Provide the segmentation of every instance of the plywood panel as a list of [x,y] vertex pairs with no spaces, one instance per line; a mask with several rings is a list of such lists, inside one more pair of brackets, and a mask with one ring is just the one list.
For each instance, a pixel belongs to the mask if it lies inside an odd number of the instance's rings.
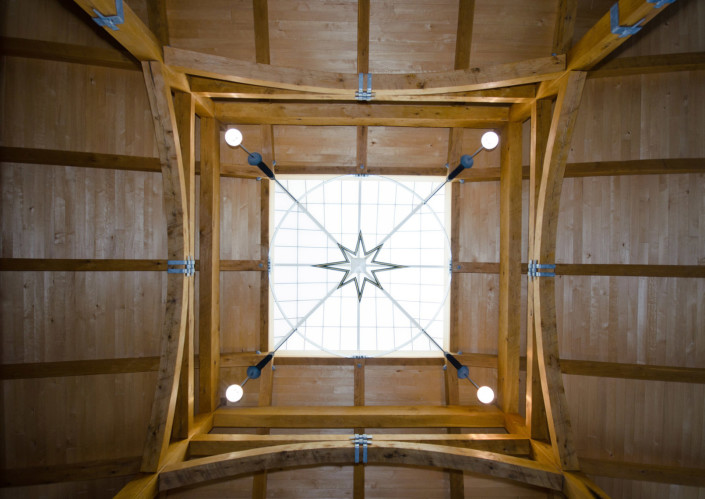
[[556,278],[556,296],[559,325],[560,354],[564,358],[691,367],[702,367],[705,363],[705,283],[702,279],[612,277],[564,276]]
[[160,174],[39,165],[19,165],[3,164],[0,170],[0,182],[2,190],[2,232],[0,238],[0,250],[2,257],[9,258],[157,259],[166,257],[166,235]]
[[444,405],[444,394],[445,387],[443,371],[440,366],[405,367],[399,366],[374,366],[366,365],[365,370],[365,405]]
[[89,497],[95,499],[109,499],[115,496],[122,488],[127,483],[135,478],[135,476],[124,476],[98,480],[69,482],[34,486],[2,488],[0,490],[0,498],[5,499],[13,499],[19,497],[32,497],[46,499],[63,499],[69,497]]
[[[447,161],[448,141],[448,131],[443,129],[404,128],[383,127],[368,127],[368,166],[389,168],[389,174],[394,174],[394,167],[412,167],[443,168]],[[353,150],[352,162],[355,162],[355,154]]]
[[123,357],[155,356],[159,354],[159,334],[164,306],[166,283],[166,272],[3,272],[0,299],[2,306],[2,361],[6,363],[21,362],[43,362]]
[[221,280],[221,314],[221,352],[227,353],[244,351],[251,352],[257,350],[259,341],[260,325],[260,319],[259,315],[260,309],[260,272],[253,271],[220,272]]
[[452,278],[460,280],[460,287],[458,321],[458,330],[461,334],[458,339],[458,349],[463,352],[474,353],[497,353],[498,310],[499,274],[454,274]]
[[661,498],[666,497],[684,499],[702,499],[705,495],[705,489],[701,488],[649,482],[618,479],[603,477],[594,477],[595,483],[603,489],[612,499],[629,499],[634,497],[649,498]]
[[168,19],[170,43],[175,47],[248,61],[255,62],[254,28],[252,0],[211,0],[195,2],[187,0],[169,0],[168,5]]
[[221,259],[232,260],[260,260],[260,220],[259,183],[254,180],[250,180],[230,178],[221,178],[221,212],[220,253]]
[[453,70],[458,12],[458,0],[427,1],[419,0],[401,3],[388,0],[370,2],[370,37],[369,68],[371,73],[392,73],[446,71]]
[[287,406],[296,405],[313,406],[336,405],[354,405],[354,374],[352,366],[277,366],[275,357],[276,370],[274,372],[272,405]]
[[271,472],[267,474],[267,498],[290,499],[296,498],[307,499],[321,498],[332,499],[352,497],[353,470],[351,466],[322,466],[324,467],[309,468]]
[[154,127],[142,75],[135,71],[29,59],[5,57],[4,86],[2,90],[2,101],[5,124],[0,131],[0,139],[4,146],[30,147],[156,157],[157,153],[154,137]]
[[357,72],[357,0],[268,0],[271,64],[305,69],[351,73]]
[[152,372],[127,374],[3,381],[4,398],[5,454],[7,462],[17,467],[24,467],[109,459],[115,457],[133,457],[141,454],[145,439],[156,375]]
[[475,0],[475,20],[470,60],[471,66],[482,66],[506,63],[547,56],[551,54],[553,35],[557,6],[556,0],[543,0],[517,3],[511,0]]
[[218,497],[226,497],[230,499],[250,499],[252,496],[252,476],[235,479],[205,484],[194,488],[170,492],[167,497],[171,498],[186,499],[204,499]]
[[459,239],[460,255],[453,255],[454,261],[467,262],[499,262],[499,231],[500,191],[498,182],[476,183],[460,184],[460,196]]
[[449,498],[449,483],[448,474],[438,470],[414,468],[379,466],[370,466],[365,468],[365,498],[370,499],[396,498],[401,497],[432,499],[432,498]]
[[108,38],[99,34],[102,29],[91,25],[87,15],[78,7],[71,2],[58,2],[54,0],[7,0],[0,3],[0,30],[3,36],[32,39],[87,46],[113,47]]
[[705,458],[705,387],[697,384],[671,383],[637,380],[584,377],[564,375],[566,393],[572,416],[572,425],[575,431],[578,452],[581,456],[665,465],[704,468]]
[[561,201],[556,261],[563,263],[604,263],[682,265],[704,265],[705,259],[705,175],[699,174],[679,175],[628,176],[573,179],[565,179]]
[[355,166],[356,158],[356,127],[323,127],[301,126],[274,126],[274,155],[280,165],[305,166]]
[[539,498],[543,498],[552,497],[544,490],[537,487],[533,487],[506,480],[487,478],[465,473],[464,476],[464,489],[472,491],[472,497],[512,498],[520,499]]

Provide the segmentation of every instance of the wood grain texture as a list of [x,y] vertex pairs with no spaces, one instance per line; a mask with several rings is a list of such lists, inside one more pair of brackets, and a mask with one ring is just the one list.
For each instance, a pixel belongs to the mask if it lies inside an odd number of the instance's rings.
[[[167,302],[161,334],[160,365],[141,469],[144,472],[155,472],[166,453],[171,433],[175,409],[187,327],[189,277],[182,274],[167,274]],[[157,62],[144,63],[142,68],[154,118],[155,134],[162,164],[163,195],[165,211],[167,215],[167,246],[170,259],[185,261],[189,247],[189,220],[184,167],[172,96],[163,72],[162,64]]]
[[220,352],[220,246],[221,214],[220,191],[220,134],[216,120],[211,118],[201,118],[201,170],[199,217],[199,246],[201,266],[199,276],[199,413],[211,412],[219,405],[218,386]]
[[[563,175],[585,80],[585,73],[571,73],[562,86],[555,107],[547,144],[536,214],[536,232],[534,244],[534,256],[540,262],[551,262],[555,261],[556,231]],[[543,396],[545,401],[549,430],[554,452],[563,470],[578,470],[579,466],[560,371],[556,322],[554,281],[539,278],[533,281],[536,336]]]

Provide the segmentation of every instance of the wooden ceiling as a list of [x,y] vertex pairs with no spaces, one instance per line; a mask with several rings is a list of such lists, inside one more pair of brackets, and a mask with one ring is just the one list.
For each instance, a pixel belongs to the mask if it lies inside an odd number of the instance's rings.
[[[705,481],[705,140],[705,2],[691,0],[657,7],[643,0],[620,0],[620,24],[645,23],[643,31],[623,39],[609,32],[609,0],[448,0],[401,2],[369,0],[126,0],[124,22],[117,31],[96,27],[84,12],[114,12],[114,0],[6,1],[2,7],[2,260],[3,495],[148,497],[160,492],[187,497],[503,497],[550,497],[555,492],[574,497],[701,497]],[[497,389],[497,404],[481,408],[470,385],[458,380],[442,358],[350,359],[276,356],[236,408],[223,406],[223,391],[269,350],[268,307],[269,181],[221,138],[229,124],[242,129],[248,149],[260,151],[276,173],[445,175],[461,154],[475,151],[486,128],[501,132],[502,146],[482,154],[451,188],[453,279],[449,350],[470,368],[472,379]],[[374,434],[368,465],[353,465],[352,432]],[[197,278],[165,273],[167,260],[191,256],[197,256]],[[526,279],[528,259],[557,263],[556,278]],[[358,73],[372,73],[374,99],[356,102]]]

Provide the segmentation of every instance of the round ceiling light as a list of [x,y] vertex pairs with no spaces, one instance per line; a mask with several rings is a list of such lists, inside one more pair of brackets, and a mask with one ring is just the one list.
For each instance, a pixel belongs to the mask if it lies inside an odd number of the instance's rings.
[[484,149],[489,150],[493,150],[498,145],[499,141],[499,137],[497,133],[493,131],[489,131],[484,134],[481,139],[481,143]]
[[242,143],[243,137],[242,133],[238,129],[230,128],[225,133],[225,140],[228,145],[232,147],[238,147]]

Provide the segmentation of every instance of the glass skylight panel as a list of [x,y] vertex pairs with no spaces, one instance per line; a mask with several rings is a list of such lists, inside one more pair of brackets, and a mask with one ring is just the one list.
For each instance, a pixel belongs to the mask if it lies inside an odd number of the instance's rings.
[[397,352],[439,352],[422,330],[425,330],[440,346],[445,344],[445,309],[450,286],[450,243],[445,226],[445,193],[443,188],[425,204],[424,200],[444,181],[430,179],[396,180],[384,177],[347,176],[324,180],[298,179],[282,180],[283,184],[299,202],[295,202],[278,186],[274,193],[274,229],[270,250],[270,280],[274,306],[272,326],[273,344],[277,344],[295,328],[295,333],[282,345],[281,350],[305,352],[321,351],[342,356],[366,355],[371,356]]

